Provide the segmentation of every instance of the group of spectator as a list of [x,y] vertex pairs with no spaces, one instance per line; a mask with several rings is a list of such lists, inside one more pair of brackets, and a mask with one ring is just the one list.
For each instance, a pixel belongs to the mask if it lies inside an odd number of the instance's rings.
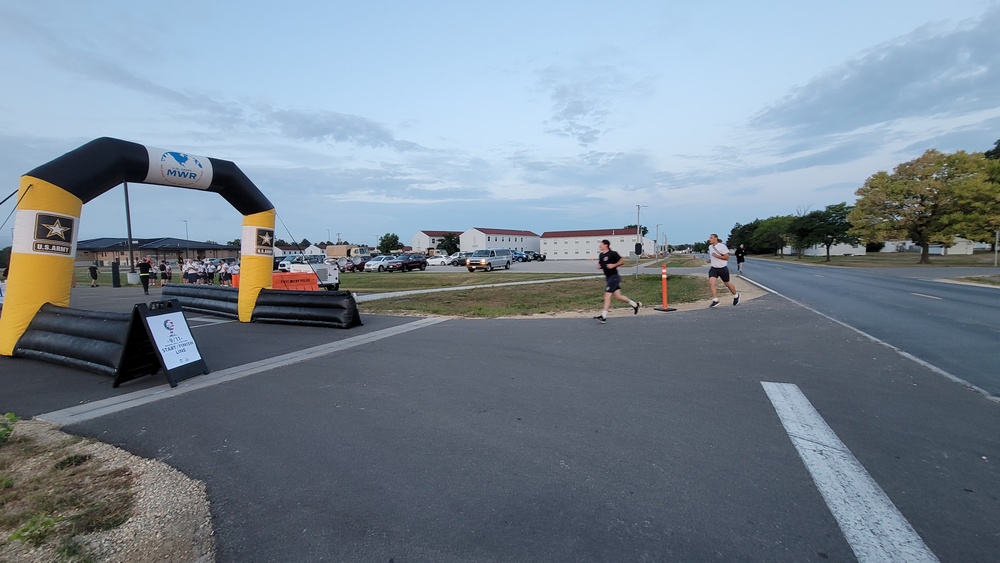
[[239,273],[240,267],[238,263],[230,263],[224,260],[215,261],[210,259],[200,260],[187,259],[182,266],[183,276],[185,283],[215,285],[217,281],[220,286],[232,286],[233,275]]

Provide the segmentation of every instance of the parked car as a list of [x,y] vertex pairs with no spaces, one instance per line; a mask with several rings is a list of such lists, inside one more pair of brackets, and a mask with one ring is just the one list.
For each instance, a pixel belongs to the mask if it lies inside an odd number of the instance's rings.
[[421,270],[425,270],[427,266],[427,261],[422,254],[402,254],[385,263],[386,271],[409,271],[417,269]]
[[366,272],[382,272],[386,270],[386,264],[395,257],[388,255],[375,256],[365,264],[363,270]]
[[523,252],[512,250],[512,254],[514,262],[527,262],[526,254]]
[[440,256],[433,256],[426,259],[428,266],[444,266],[450,264],[450,256],[438,255]]
[[501,248],[495,249],[481,249],[474,251],[472,255],[467,259],[466,266],[469,272],[473,272],[479,269],[487,271],[491,271],[495,268],[502,267],[506,269],[510,268],[512,260],[512,254],[510,249]]
[[349,259],[354,265],[355,271],[364,271],[365,264],[376,256],[372,255],[369,255],[358,255]]
[[546,259],[545,255],[534,251],[529,250],[524,252],[526,260],[524,261],[543,261]]
[[451,255],[450,260],[451,258],[450,264],[453,266],[466,266],[466,261],[472,254],[473,252],[461,251]]
[[422,271],[427,269],[428,264],[427,259],[424,255],[420,254],[409,254],[406,266],[410,270],[418,269]]
[[344,258],[340,259],[331,257],[326,259],[326,264],[336,264],[341,272],[351,272],[355,271],[355,265],[350,259]]

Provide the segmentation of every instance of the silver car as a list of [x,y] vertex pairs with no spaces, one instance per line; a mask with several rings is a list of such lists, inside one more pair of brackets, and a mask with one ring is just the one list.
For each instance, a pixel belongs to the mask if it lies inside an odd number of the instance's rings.
[[386,263],[395,257],[388,255],[381,255],[373,258],[366,263],[364,267],[364,272],[382,272],[386,270]]

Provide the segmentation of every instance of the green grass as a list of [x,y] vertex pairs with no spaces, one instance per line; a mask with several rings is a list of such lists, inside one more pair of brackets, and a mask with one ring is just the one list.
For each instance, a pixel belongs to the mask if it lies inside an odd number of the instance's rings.
[[600,275],[597,270],[592,274],[538,273],[523,273],[504,271],[482,272],[470,273],[463,269],[455,268],[456,272],[425,274],[391,272],[373,273],[340,273],[341,289],[356,292],[385,292],[479,285],[514,282],[569,278],[577,278],[589,275]]
[[[770,255],[757,255],[752,257],[776,260],[793,261],[797,263],[823,265],[858,267],[902,267],[919,266],[920,254],[912,252],[903,252],[899,253],[874,253],[861,256],[831,256],[831,261],[827,263],[825,255],[819,256],[787,256],[781,257]],[[965,266],[993,267],[993,253],[976,253],[971,255],[930,256],[930,266],[950,266],[954,267]]]
[[[548,283],[490,288],[480,288],[409,296],[365,302],[359,305],[365,313],[405,313],[477,317],[522,316],[577,311],[599,310],[602,306],[604,283],[603,276],[595,279],[559,281]],[[658,274],[640,274],[637,278],[632,274],[622,276],[622,293],[649,306],[661,305],[662,277]],[[671,276],[668,283],[669,303],[689,302],[709,298],[709,291],[705,278],[686,276]],[[615,305],[624,308],[624,303]]]

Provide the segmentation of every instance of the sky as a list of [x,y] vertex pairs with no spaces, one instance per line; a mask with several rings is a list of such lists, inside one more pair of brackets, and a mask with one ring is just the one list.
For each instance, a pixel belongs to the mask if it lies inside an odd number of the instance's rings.
[[[847,0],[825,3],[777,0],[766,2],[588,1],[270,2],[7,1],[0,10],[0,200],[17,190],[20,176],[98,136],[234,162],[276,207],[276,238],[373,244],[385,233],[396,233],[406,245],[419,230],[463,232],[474,227],[543,232],[624,227],[637,221],[671,245],[704,241],[711,232],[726,236],[736,224],[854,201],[854,192],[873,174],[914,158],[928,150],[980,152],[991,148],[1000,137],[1000,0]],[[242,217],[217,193],[129,183],[129,198],[134,238],[174,237],[223,242],[239,238]],[[84,205],[78,238],[127,237],[123,186],[117,186]],[[0,246],[10,245],[14,198],[0,206]]]

